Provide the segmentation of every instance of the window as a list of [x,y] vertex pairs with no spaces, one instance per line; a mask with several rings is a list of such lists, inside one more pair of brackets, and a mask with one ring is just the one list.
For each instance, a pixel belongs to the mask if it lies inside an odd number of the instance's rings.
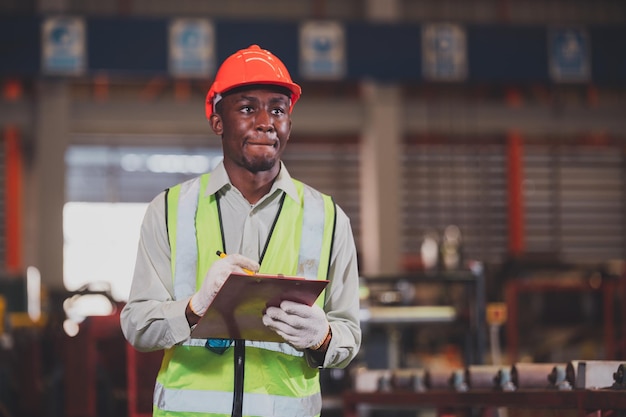
[[109,285],[115,300],[124,301],[128,298],[134,266],[140,227],[147,205],[156,195],[166,188],[210,170],[221,160],[221,149],[173,148],[149,148],[106,146],[81,146],[71,146],[67,153],[67,202],[64,209],[64,282],[68,290],[75,290],[87,284],[101,282]]

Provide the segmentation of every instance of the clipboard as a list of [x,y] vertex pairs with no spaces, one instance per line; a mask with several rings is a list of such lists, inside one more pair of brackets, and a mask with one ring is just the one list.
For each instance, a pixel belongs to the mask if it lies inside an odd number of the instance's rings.
[[328,284],[329,280],[310,280],[305,278],[292,276],[260,274],[231,274],[220,289],[203,316],[191,332],[191,338],[210,338],[241,339],[258,341],[281,342],[285,341],[277,333],[263,324],[262,318],[267,306],[277,306],[284,300],[289,300],[309,305],[313,305],[319,296]]

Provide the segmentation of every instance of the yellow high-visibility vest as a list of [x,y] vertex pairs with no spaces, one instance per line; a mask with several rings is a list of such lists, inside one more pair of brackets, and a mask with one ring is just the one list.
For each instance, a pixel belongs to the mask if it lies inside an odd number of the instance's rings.
[[[234,347],[220,354],[205,348],[206,339],[188,339],[185,343],[166,350],[155,386],[153,416],[158,417],[188,417],[231,416],[234,394]],[[318,416],[321,411],[321,399],[318,370],[309,366],[302,352],[285,343],[245,341],[245,370],[243,382],[243,396],[242,415],[253,417],[290,416]],[[284,198],[259,271],[265,273],[303,276],[309,279],[327,279],[334,232],[336,209],[331,198],[294,179],[299,201]],[[199,288],[212,263],[217,259],[216,251],[224,251],[216,195],[204,195],[210,173],[170,188],[167,193],[167,217],[175,295],[176,299],[188,298]],[[323,306],[323,296],[317,301]]]

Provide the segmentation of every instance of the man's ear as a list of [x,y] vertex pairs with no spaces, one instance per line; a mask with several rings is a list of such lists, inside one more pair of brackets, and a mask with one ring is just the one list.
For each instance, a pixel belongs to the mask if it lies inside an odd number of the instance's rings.
[[220,115],[216,113],[213,113],[210,117],[209,121],[212,129],[216,135],[221,136],[223,132],[223,125],[222,120]]

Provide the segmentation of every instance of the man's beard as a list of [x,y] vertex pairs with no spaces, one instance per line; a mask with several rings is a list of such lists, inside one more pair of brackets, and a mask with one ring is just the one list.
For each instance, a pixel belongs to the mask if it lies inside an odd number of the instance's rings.
[[255,173],[269,171],[278,163],[278,159],[274,157],[268,158],[256,157],[258,158],[248,158],[244,157],[241,165],[250,172]]

